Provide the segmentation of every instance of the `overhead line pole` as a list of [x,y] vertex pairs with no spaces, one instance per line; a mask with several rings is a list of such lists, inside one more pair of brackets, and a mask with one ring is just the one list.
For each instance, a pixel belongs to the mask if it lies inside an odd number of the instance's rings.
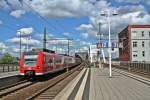
[[[99,34],[98,32],[99,36],[99,46],[101,43],[101,35],[100,31],[101,23],[99,23]],[[99,68],[101,68],[101,61],[100,57],[101,53],[101,46],[99,49]]]
[[47,39],[46,40],[47,31],[45,26],[44,30],[44,34],[43,41],[43,50],[46,49],[46,45]]
[[[74,40],[72,39],[67,38],[69,39],[59,39],[55,38],[57,39],[50,39],[50,41],[53,40],[67,40],[68,41],[67,46],[68,50],[67,51],[68,56],[70,52],[70,42],[69,44],[70,40]],[[48,42],[47,40],[46,42]]]
[[20,35],[20,60],[21,58],[21,54],[22,50],[21,49],[22,49],[21,45],[22,47],[21,43],[22,45],[21,40],[21,32],[19,30]]

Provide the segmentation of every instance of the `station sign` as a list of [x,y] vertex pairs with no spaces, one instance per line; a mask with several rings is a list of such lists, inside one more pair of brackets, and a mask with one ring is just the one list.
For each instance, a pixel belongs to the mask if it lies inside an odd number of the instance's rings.
[[[102,42],[100,43],[96,43],[97,49],[104,48],[109,48],[109,43],[107,42]],[[111,42],[111,48],[118,48],[118,42]]]

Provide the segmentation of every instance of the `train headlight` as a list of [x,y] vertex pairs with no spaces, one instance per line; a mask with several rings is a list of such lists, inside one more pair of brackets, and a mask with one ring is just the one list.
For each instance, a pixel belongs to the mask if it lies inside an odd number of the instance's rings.
[[42,67],[38,66],[37,65],[37,69],[40,69]]

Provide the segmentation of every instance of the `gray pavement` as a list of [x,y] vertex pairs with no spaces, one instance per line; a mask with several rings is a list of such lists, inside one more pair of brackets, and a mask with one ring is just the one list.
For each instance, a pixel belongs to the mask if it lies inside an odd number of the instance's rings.
[[150,85],[148,85],[136,80],[123,75],[115,72],[113,70],[113,77],[111,78],[109,78],[109,70],[107,68],[103,69],[95,68],[93,68],[92,67],[91,72],[90,90],[89,100],[150,100]]
[[4,72],[0,73],[0,79],[3,78],[14,76],[19,75],[19,71],[14,71],[10,72]]

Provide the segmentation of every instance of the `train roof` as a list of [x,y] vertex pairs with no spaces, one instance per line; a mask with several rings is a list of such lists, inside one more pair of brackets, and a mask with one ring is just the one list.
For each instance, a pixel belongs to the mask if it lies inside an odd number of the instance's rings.
[[32,49],[31,51],[25,52],[23,53],[26,55],[31,55],[32,54],[33,55],[38,53],[41,52],[54,53],[55,55],[55,51],[47,49]]

